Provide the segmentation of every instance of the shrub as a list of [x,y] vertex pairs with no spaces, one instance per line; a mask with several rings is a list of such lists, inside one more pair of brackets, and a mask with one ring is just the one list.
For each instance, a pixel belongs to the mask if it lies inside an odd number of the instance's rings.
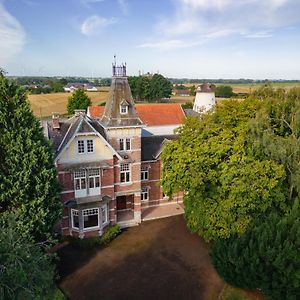
[[193,103],[191,102],[187,102],[181,105],[183,109],[193,109]]
[[98,237],[93,237],[81,239],[80,238],[69,236],[65,238],[74,246],[77,247],[84,249],[91,249],[98,246],[107,245],[118,235],[120,234],[121,230],[120,226],[117,223],[116,225],[110,226],[101,237],[97,236]]
[[114,225],[108,228],[106,232],[105,232],[101,238],[101,243],[104,245],[106,245],[111,241],[118,235],[120,234],[121,230],[120,226],[117,224]]

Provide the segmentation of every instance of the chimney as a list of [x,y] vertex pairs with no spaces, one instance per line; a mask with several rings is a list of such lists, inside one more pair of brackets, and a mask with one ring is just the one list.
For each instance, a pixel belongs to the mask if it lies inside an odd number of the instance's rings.
[[53,129],[60,129],[59,116],[59,114],[57,113],[52,113],[52,125]]
[[87,112],[83,109],[76,109],[74,110],[75,116],[76,117],[78,117],[82,115],[84,116],[86,113]]

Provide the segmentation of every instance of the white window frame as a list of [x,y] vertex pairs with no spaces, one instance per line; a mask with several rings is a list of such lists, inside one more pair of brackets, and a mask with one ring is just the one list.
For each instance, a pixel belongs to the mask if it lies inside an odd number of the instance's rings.
[[143,187],[141,191],[141,201],[144,202],[149,201],[149,188],[147,187]]
[[119,141],[119,145],[120,151],[126,151],[131,150],[131,139],[129,138],[120,138]]
[[141,181],[145,181],[149,180],[149,167],[147,166],[141,166]]
[[[84,232],[85,231],[87,231],[95,229],[99,229],[99,208],[87,208],[89,209],[84,209],[81,211],[82,215],[82,220],[83,224],[82,224]],[[94,216],[92,215],[97,215],[97,221],[98,225],[97,226],[87,227],[83,226],[85,225],[84,217],[89,216]],[[97,210],[97,214],[95,213]]]
[[[104,225],[108,223],[109,222],[108,213],[108,205],[106,204],[102,206],[101,205],[100,212],[101,210],[102,225]],[[105,220],[103,219],[103,215],[105,215]]]
[[[100,169],[101,168],[93,168],[91,169],[79,169],[74,171],[74,184],[75,198],[85,197],[90,196],[100,195],[101,182]],[[91,181],[92,183],[93,188],[92,186],[91,188]]]
[[[76,171],[74,171],[74,190],[77,191],[82,191],[87,189],[86,172],[86,170],[84,169],[80,169]],[[82,186],[82,182],[83,178],[84,180],[85,187],[83,189]],[[77,188],[77,180],[79,183],[79,187],[81,188]]]
[[[79,210],[73,209],[71,209],[71,223],[72,229],[80,230],[79,229]],[[78,227],[75,227],[74,225],[74,221],[73,217],[76,216],[77,213],[78,221]]]
[[87,139],[86,141],[86,145],[87,153],[94,153],[94,140],[92,139]]
[[[127,183],[131,182],[131,167],[129,163],[124,163],[126,164],[120,164],[120,183]],[[122,174],[124,174],[124,181],[122,181]],[[128,181],[127,179],[128,177]]]
[[[94,169],[89,169],[88,172],[88,185],[89,189],[96,189],[100,188],[100,169],[98,168],[92,168]],[[90,179],[92,179],[93,183],[93,187],[90,186]],[[97,186],[96,182],[97,184],[97,177],[98,179],[98,186]]]
[[77,140],[77,153],[80,154],[85,154],[85,141],[81,139],[79,140]]
[[120,114],[122,114],[123,115],[128,114],[128,105],[120,105]]

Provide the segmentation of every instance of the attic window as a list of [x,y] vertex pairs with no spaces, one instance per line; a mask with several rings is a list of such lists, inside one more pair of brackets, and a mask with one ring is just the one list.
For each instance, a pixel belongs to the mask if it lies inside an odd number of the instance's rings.
[[123,104],[121,105],[120,106],[120,113],[123,114],[128,114],[128,105]]

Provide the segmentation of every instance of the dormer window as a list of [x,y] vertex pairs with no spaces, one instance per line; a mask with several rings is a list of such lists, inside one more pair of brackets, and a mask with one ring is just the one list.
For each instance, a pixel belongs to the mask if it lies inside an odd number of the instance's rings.
[[120,113],[123,114],[128,114],[128,106],[126,105],[121,105],[120,108]]
[[123,114],[128,114],[128,110],[129,104],[125,99],[120,103],[120,114],[125,115]]

